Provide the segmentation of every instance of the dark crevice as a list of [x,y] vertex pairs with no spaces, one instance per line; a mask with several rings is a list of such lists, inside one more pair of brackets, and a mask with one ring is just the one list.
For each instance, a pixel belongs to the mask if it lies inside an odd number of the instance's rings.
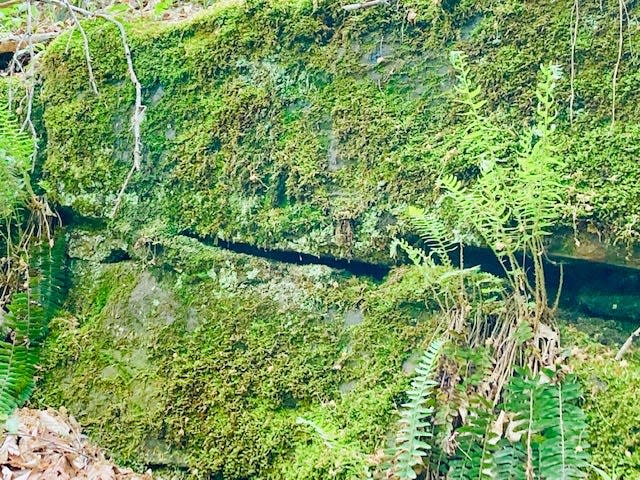
[[131,257],[128,252],[120,248],[116,248],[109,252],[109,254],[100,262],[102,263],[111,264],[118,263],[131,260]]
[[[554,300],[557,291],[562,282],[561,301],[560,305],[564,308],[594,316],[631,321],[640,320],[640,270],[583,260],[550,257],[545,260],[545,275],[550,301]],[[381,281],[393,267],[389,264],[370,263],[365,261],[327,256],[317,256],[300,252],[260,248],[246,243],[227,241],[198,235],[191,232],[183,232],[182,234],[206,244],[226,249],[235,252],[279,262],[301,265],[312,264],[322,265],[341,270],[353,275],[369,277]],[[503,277],[504,272],[491,249],[476,247],[464,247],[464,267],[479,266],[485,271]],[[459,265],[459,252],[454,251],[451,256],[455,264]],[[531,264],[529,259],[525,264]]]
[[382,280],[389,272],[392,267],[382,264],[370,263],[358,260],[339,258],[328,256],[321,256],[286,250],[266,249],[245,243],[223,240],[200,236],[189,231],[181,233],[182,235],[195,239],[205,244],[219,247],[231,251],[279,262],[300,265],[314,264],[327,266],[331,268],[342,270],[357,276],[365,276],[370,277],[376,280]]
[[4,53],[0,53],[0,72],[2,72],[8,70],[10,64],[13,58],[13,52],[2,52]]

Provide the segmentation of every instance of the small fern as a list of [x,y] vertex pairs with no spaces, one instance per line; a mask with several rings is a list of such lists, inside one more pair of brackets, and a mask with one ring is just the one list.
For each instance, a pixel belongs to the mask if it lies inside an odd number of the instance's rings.
[[34,386],[34,375],[41,347],[45,339],[49,322],[63,301],[65,280],[64,273],[64,241],[61,235],[51,248],[47,245],[37,247],[32,258],[33,274],[25,291],[14,293],[1,326],[2,334],[0,341],[0,416],[8,415],[27,400]]
[[496,449],[494,439],[496,435],[491,432],[493,417],[492,404],[480,396],[475,396],[467,423],[457,430],[458,448],[458,453],[451,462],[448,478],[452,480],[468,480],[475,479],[480,480],[493,478],[494,454]]
[[525,452],[526,461],[522,465],[529,465],[538,478],[553,480],[570,480],[586,478],[589,465],[588,445],[584,441],[586,426],[585,415],[578,403],[581,397],[579,384],[571,376],[556,384],[543,381],[541,377],[531,375],[523,369],[513,379],[507,390],[504,407],[513,413],[513,421],[517,427],[514,432],[522,435],[521,440],[515,443]]
[[449,257],[449,253],[453,250],[454,240],[447,225],[432,213],[429,213],[415,207],[408,207],[405,213],[415,232],[420,236],[437,258],[442,265],[451,269],[453,265]]
[[21,132],[17,121],[0,94],[0,220],[10,217],[24,199],[26,186],[25,179],[30,157],[33,150],[31,139],[25,134]]
[[410,389],[407,393],[409,400],[403,407],[402,417],[399,423],[400,427],[396,441],[395,465],[392,471],[399,480],[413,480],[418,476],[414,468],[421,464],[431,447],[428,441],[432,436],[429,419],[433,414],[433,408],[429,403],[434,389],[437,385],[433,378],[437,365],[439,355],[443,345],[443,340],[434,340],[422,357],[416,369],[416,376],[412,382]]

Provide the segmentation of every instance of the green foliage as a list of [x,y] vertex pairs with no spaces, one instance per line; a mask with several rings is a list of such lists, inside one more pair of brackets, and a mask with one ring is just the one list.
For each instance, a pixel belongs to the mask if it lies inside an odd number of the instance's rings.
[[[449,293],[439,305],[448,322],[447,330],[465,348],[480,345],[490,345],[493,371],[488,375],[483,371],[475,381],[464,378],[471,372],[465,357],[461,358],[460,378],[450,374],[461,395],[460,405],[462,426],[456,430],[457,452],[450,464],[449,477],[459,479],[567,479],[585,478],[589,460],[583,438],[586,427],[584,414],[578,405],[580,394],[578,385],[572,378],[551,380],[552,372],[534,376],[522,369],[512,378],[513,365],[551,365],[555,347],[540,347],[532,342],[534,336],[556,342],[555,332],[541,324],[550,317],[541,257],[544,253],[543,241],[560,217],[562,186],[556,174],[561,167],[555,130],[556,109],[553,91],[560,74],[552,67],[542,67],[536,94],[538,104],[534,126],[515,131],[503,128],[483,112],[485,104],[480,90],[472,85],[468,68],[462,54],[454,51],[451,61],[458,74],[458,84],[454,89],[455,98],[462,106],[469,139],[458,146],[477,163],[478,177],[469,186],[453,175],[445,176],[439,181],[444,193],[438,214],[412,208],[407,211],[409,222],[430,248],[429,254],[396,240],[435,290]],[[490,311],[476,307],[482,301],[484,291],[496,283],[479,284],[479,275],[464,275],[474,269],[454,268],[448,256],[453,239],[451,231],[468,232],[482,244],[489,246],[505,270],[511,291],[489,288],[488,293],[497,297],[499,307]],[[446,288],[451,277],[457,289]],[[496,420],[494,407],[502,399]],[[445,218],[454,226],[448,228],[441,218]],[[507,382],[509,387],[503,395],[502,385]],[[528,274],[530,268],[533,273],[533,281]]]
[[476,479],[480,480],[492,478],[494,463],[503,462],[502,455],[496,452],[495,435],[491,430],[494,420],[493,408],[490,402],[480,396],[474,396],[471,405],[469,417],[466,423],[457,429],[457,440],[458,444],[456,454],[450,462],[449,479],[458,480]]
[[535,375],[520,369],[507,387],[504,402],[497,408],[501,413],[497,420],[490,421],[492,409],[490,405],[484,405],[472,411],[470,422],[460,430],[460,451],[451,465],[450,478],[463,479],[498,478],[502,479],[525,480],[529,478],[574,480],[587,477],[590,457],[585,439],[586,427],[586,417],[580,406],[581,396],[579,383],[572,377],[552,381],[540,375]]
[[[453,265],[449,256],[454,243],[449,226],[434,214],[430,212],[425,212],[415,207],[408,207],[405,213],[409,220],[414,230],[425,242],[431,252],[436,255],[436,260],[446,268],[453,269]],[[419,262],[413,261],[414,264]],[[415,255],[414,251],[411,255]]]
[[8,106],[6,100],[0,90],[0,221],[5,221],[14,214],[15,209],[25,200],[26,196],[27,179],[26,174],[33,148],[32,140],[20,130],[18,123]]
[[[561,168],[561,160],[558,155],[558,137],[554,135],[556,112],[553,92],[556,81],[560,78],[556,67],[541,67],[541,78],[535,93],[538,102],[535,125],[513,136],[506,142],[486,132],[497,132],[509,130],[492,123],[492,119],[479,113],[485,101],[479,99],[480,91],[471,88],[463,56],[459,53],[452,54],[452,63],[459,73],[460,84],[456,88],[456,96],[467,108],[468,126],[475,149],[474,156],[480,175],[471,186],[466,187],[453,176],[444,177],[441,181],[447,197],[451,199],[457,222],[464,227],[470,226],[483,243],[491,248],[498,258],[511,257],[517,252],[539,255],[541,239],[550,233],[550,228],[556,224],[561,214],[562,186],[558,178],[558,172]],[[519,270],[516,264],[509,267],[513,270]]]
[[0,416],[8,415],[27,400],[34,386],[34,376],[40,353],[48,328],[48,324],[61,304],[64,296],[64,238],[60,236],[51,249],[48,245],[37,247],[32,257],[32,271],[29,275],[29,284],[24,292],[14,292],[0,326],[2,337],[0,341]]
[[432,431],[431,418],[434,412],[432,395],[434,389],[438,384],[434,380],[435,373],[438,365],[438,358],[444,342],[440,340],[434,340],[425,352],[416,368],[416,375],[412,381],[411,388],[407,393],[408,401],[403,407],[395,446],[394,465],[391,471],[401,480],[412,480],[418,477],[415,468],[423,463],[423,459],[431,448],[429,441],[432,437]]
[[[480,90],[472,84],[464,55],[459,52],[452,52],[451,63],[458,73],[458,84],[454,89],[453,98],[465,107],[463,114],[469,138],[459,145],[475,162],[480,174],[471,185],[466,185],[454,175],[444,175],[439,182],[445,193],[441,201],[440,215],[445,216],[453,226],[448,228],[434,213],[426,213],[414,208],[408,211],[408,217],[412,226],[425,240],[445,266],[451,266],[446,249],[452,242],[450,230],[459,231],[466,237],[470,237],[491,248],[505,270],[514,294],[533,298],[539,313],[547,309],[547,297],[541,256],[544,252],[543,240],[561,217],[563,187],[557,174],[563,165],[558,154],[559,140],[555,132],[556,107],[553,88],[560,77],[557,67],[541,67],[541,76],[535,94],[538,103],[534,126],[506,135],[502,133],[510,130],[482,113],[486,101],[482,99]],[[521,254],[530,255],[533,268],[533,281],[529,282],[526,263]]]

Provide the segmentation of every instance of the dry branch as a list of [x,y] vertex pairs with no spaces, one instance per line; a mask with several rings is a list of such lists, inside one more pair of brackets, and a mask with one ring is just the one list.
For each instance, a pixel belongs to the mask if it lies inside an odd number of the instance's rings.
[[62,0],[67,7],[67,9],[76,27],[79,31],[81,35],[83,42],[83,49],[87,66],[88,75],[90,84],[94,93],[98,95],[98,88],[93,71],[91,57],[90,52],[89,41],[85,31],[76,14],[68,0]]
[[367,8],[373,7],[384,4],[388,4],[388,0],[370,0],[365,2],[359,3],[349,4],[342,7],[345,11],[352,11]]
[[29,40],[33,45],[47,42],[57,37],[62,32],[47,32],[45,33],[36,33],[29,36],[25,35],[15,35],[11,34],[4,36],[0,36],[0,53],[14,53],[21,50],[29,44]]
[[11,7],[11,6],[16,5],[23,2],[25,0],[7,0],[9,1],[1,2],[0,5],[0,9]]
[[633,332],[627,339],[618,352],[615,357],[615,361],[620,361],[631,346],[635,338],[640,337],[640,328],[639,328]]

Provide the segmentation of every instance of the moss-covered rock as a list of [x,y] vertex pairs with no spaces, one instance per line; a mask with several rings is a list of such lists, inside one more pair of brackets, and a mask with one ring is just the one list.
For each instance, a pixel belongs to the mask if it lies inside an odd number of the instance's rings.
[[[613,238],[635,239],[640,212],[637,152],[632,140],[637,135],[637,57],[630,55],[639,39],[636,28],[625,29],[622,61],[617,84],[617,121],[611,126],[612,73],[617,55],[617,4],[592,0],[580,3],[580,21],[575,51],[575,80],[570,82],[572,1],[544,0],[536,3],[479,1],[436,2],[425,0],[346,13],[338,1],[251,0],[220,3],[191,21],[175,24],[138,23],[129,28],[136,69],[143,85],[146,116],[143,126],[144,165],[130,186],[115,224],[124,232],[161,218],[169,232],[188,231],[262,246],[386,261],[388,238],[396,231],[395,214],[409,203],[429,204],[437,196],[436,179],[446,172],[470,179],[478,169],[472,154],[456,147],[467,133],[460,111],[445,96],[454,81],[447,59],[449,50],[460,49],[469,53],[473,76],[486,92],[488,110],[517,126],[528,122],[536,101],[532,90],[540,63],[556,62],[566,71],[558,92],[560,143],[567,165],[558,178],[568,183],[566,226],[586,222]],[[86,216],[107,217],[132,161],[129,121],[133,96],[115,27],[98,21],[87,23],[101,95],[91,94],[78,32],[53,44],[47,51],[41,100],[47,141],[44,184],[52,198]],[[567,99],[573,82],[575,121],[570,126]],[[409,10],[417,14],[415,22],[406,20]]]
[[639,474],[640,456],[640,428],[637,420],[640,413],[640,404],[637,400],[640,393],[640,357],[637,353],[629,355],[621,362],[614,360],[615,352],[595,343],[591,340],[579,335],[580,349],[572,362],[582,384],[585,397],[584,408],[587,414],[589,440],[593,456],[592,460],[593,464],[609,474],[613,478],[637,478]]
[[75,287],[71,293],[68,311],[54,322],[43,360],[43,375],[36,393],[37,404],[67,407],[103,447],[125,463],[185,467],[193,477],[256,478],[362,478],[370,455],[385,446],[408,380],[402,364],[415,350],[428,344],[434,323],[422,304],[419,277],[399,271],[383,284],[347,277],[326,267],[278,264],[205,246],[183,236],[153,247],[158,254],[145,260],[105,264],[74,261]]
[[[567,183],[565,219],[558,229],[577,227],[584,235],[636,242],[640,209],[637,133],[638,78],[637,28],[626,29],[617,87],[617,119],[612,126],[612,74],[617,54],[617,2],[581,1],[573,83],[570,74],[572,1],[416,1],[347,13],[334,1],[222,1],[196,18],[177,24],[138,23],[127,27],[146,108],[143,126],[144,156],[142,171],[134,174],[116,219],[107,220],[132,161],[129,121],[134,96],[114,26],[100,21],[87,21],[100,95],[90,92],[79,32],[55,42],[46,52],[38,109],[46,143],[42,184],[51,198],[82,218],[106,219],[111,231],[102,237],[76,230],[72,247],[74,284],[67,310],[52,327],[36,402],[67,407],[120,461],[174,466],[196,477],[253,478],[361,478],[370,455],[383,448],[407,383],[402,364],[428,342],[433,326],[420,285],[411,270],[396,271],[382,284],[346,277],[325,267],[281,265],[220,250],[177,235],[184,232],[274,248],[387,262],[388,240],[399,228],[395,216],[409,203],[428,205],[439,195],[436,179],[449,172],[471,181],[478,171],[477,160],[462,144],[468,132],[459,108],[446,96],[455,80],[447,60],[450,49],[468,52],[472,75],[486,93],[486,111],[515,128],[530,123],[536,101],[532,89],[541,63],[558,62],[566,72],[559,86],[558,146],[566,161],[557,178]],[[636,358],[627,369],[611,361],[609,352],[588,350],[594,359],[575,366],[585,386],[598,385],[586,398],[596,465],[635,476],[638,440],[626,417],[635,418]],[[562,252],[583,257],[588,245],[571,237],[572,245],[560,242]],[[571,124],[567,100],[574,83],[575,117]]]

